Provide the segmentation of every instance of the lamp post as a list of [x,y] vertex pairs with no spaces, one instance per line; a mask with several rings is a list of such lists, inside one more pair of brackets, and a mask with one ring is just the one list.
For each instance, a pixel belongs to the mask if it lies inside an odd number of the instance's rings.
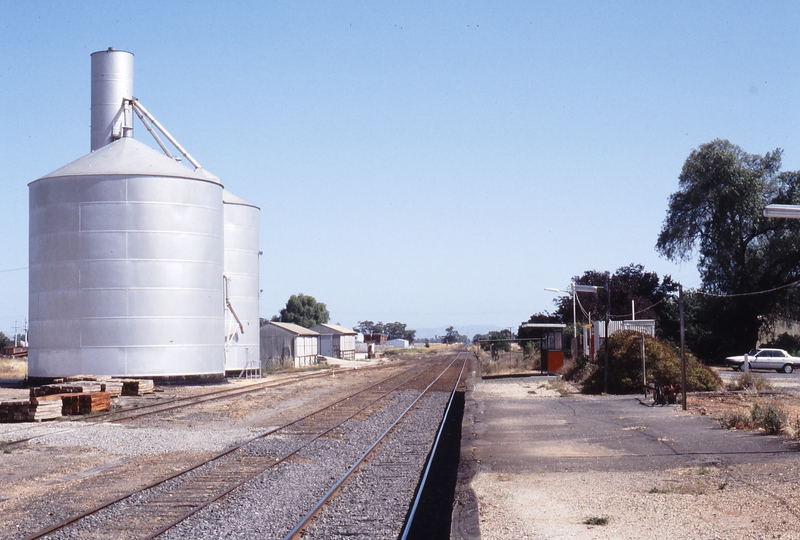
[[545,287],[544,290],[552,292],[567,293],[571,293],[573,302],[573,336],[576,337],[577,333],[576,310],[575,285],[573,281],[571,284],[571,291],[554,288]]
[[565,290],[545,287],[544,290],[554,292],[571,293],[573,302],[573,338],[575,345],[572,347],[573,357],[577,356],[577,333],[576,310],[576,293],[581,292],[587,292],[594,293],[604,288],[599,286],[577,284],[573,281],[571,284],[571,290]]

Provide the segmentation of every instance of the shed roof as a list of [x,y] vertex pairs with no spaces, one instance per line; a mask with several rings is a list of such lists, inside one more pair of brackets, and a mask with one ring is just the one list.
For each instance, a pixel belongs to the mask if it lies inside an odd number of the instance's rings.
[[353,330],[338,325],[332,324],[322,323],[311,327],[317,329],[318,332],[322,334],[326,334],[330,333],[344,335],[355,335],[358,333]]
[[297,335],[308,336],[318,336],[319,333],[304,327],[291,323],[276,322],[272,321],[268,321],[267,324],[271,324]]

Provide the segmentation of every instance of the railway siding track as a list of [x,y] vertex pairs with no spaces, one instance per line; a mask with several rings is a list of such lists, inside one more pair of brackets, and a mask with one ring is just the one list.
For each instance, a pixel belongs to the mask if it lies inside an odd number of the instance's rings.
[[216,401],[236,398],[251,394],[292,384],[299,381],[334,375],[335,371],[331,369],[312,373],[291,376],[273,380],[250,384],[244,387],[225,388],[190,396],[178,397],[152,403],[145,403],[132,407],[128,407],[88,416],[72,417],[68,419],[69,426],[53,431],[51,422],[20,426],[16,424],[3,430],[0,439],[7,435],[11,435],[15,438],[3,442],[4,448],[12,448],[29,442],[33,440],[59,433],[65,433],[79,429],[84,426],[105,423],[120,423]]
[[[359,397],[341,400],[330,407],[265,433],[216,457],[211,462],[180,472],[171,478],[119,499],[111,504],[32,535],[27,538],[110,538],[149,538],[165,532],[164,537],[193,538],[227,536],[235,531],[221,531],[218,527],[234,525],[234,529],[245,526],[249,533],[278,538],[276,531],[288,531],[309,501],[348,465],[381,430],[395,418],[398,408],[405,408],[419,396],[420,377],[435,366],[412,367],[391,388],[385,381],[358,392]],[[268,521],[258,518],[269,505],[259,504],[240,519],[231,518],[255,499],[264,498],[264,494],[277,507]],[[219,512],[219,508],[225,508],[221,519],[206,517]],[[441,417],[441,396],[437,396],[436,403]],[[214,524],[209,533],[209,523]]]

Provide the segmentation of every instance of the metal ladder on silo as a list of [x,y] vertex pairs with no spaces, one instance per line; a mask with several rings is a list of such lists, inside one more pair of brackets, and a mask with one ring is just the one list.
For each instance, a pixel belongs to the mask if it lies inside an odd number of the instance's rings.
[[256,378],[261,378],[262,372],[259,358],[252,358],[251,349],[248,347],[245,348],[246,356],[246,364],[239,376],[239,379],[243,377],[247,379]]

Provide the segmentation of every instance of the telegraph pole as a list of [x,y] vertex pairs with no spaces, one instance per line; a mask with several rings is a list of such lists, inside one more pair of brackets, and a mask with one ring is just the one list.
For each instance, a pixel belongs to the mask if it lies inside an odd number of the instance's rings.
[[685,338],[684,329],[684,305],[682,284],[678,284],[679,292],[679,304],[680,326],[680,344],[681,366],[682,405],[683,411],[687,410],[687,399],[686,376]]
[[604,347],[605,351],[604,358],[604,370],[603,391],[604,395],[608,393],[608,376],[609,344],[608,340],[610,320],[610,277],[606,284],[607,296],[607,305],[605,321],[605,343]]

